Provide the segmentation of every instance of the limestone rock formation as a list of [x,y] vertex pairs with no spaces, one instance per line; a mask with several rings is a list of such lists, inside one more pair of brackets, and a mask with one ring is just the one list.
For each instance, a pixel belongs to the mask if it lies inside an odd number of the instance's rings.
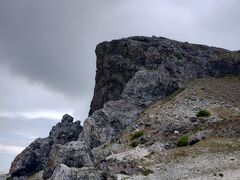
[[53,139],[55,145],[56,144],[64,144],[68,142],[77,140],[80,132],[82,132],[82,126],[80,125],[80,121],[73,122],[73,117],[67,114],[65,114],[62,119],[57,125],[53,127],[49,134],[49,138]]
[[51,149],[53,145],[62,144],[64,144],[71,141],[77,140],[79,135],[82,130],[82,128],[79,121],[73,122],[73,118],[67,114],[63,116],[62,122],[58,123],[57,125],[53,127],[48,137],[46,138],[41,138],[37,139],[28,147],[14,159],[11,166],[10,173],[14,176],[23,176],[30,175],[46,168],[49,158],[49,154]]
[[[124,99],[129,98],[136,101],[146,98],[145,96],[147,90],[151,89],[151,85],[153,86],[162,88],[172,83],[177,84],[172,87],[176,89],[176,85],[180,85],[186,80],[208,76],[223,76],[227,74],[239,74],[239,51],[233,52],[218,48],[192,44],[186,42],[184,43],[175,41],[160,37],[131,37],[118,40],[114,40],[110,42],[104,42],[99,44],[96,49],[97,61],[97,69],[95,90],[93,99],[91,105],[90,114],[99,109],[108,101],[121,99],[122,91]],[[167,88],[160,92],[158,90],[156,95],[164,96],[161,94],[169,94],[175,89]],[[148,85],[142,86],[147,80],[146,76],[148,76],[146,71],[148,71],[149,77]],[[145,76],[141,83],[139,81],[142,76]],[[154,74],[158,75],[153,79],[151,78]],[[138,99],[133,98],[138,96]],[[148,106],[148,101],[145,100]]]
[[94,165],[94,158],[89,148],[84,142],[78,141],[74,141],[67,143],[64,145],[58,144],[54,144],[51,149],[49,156],[47,167],[44,173],[44,177],[47,178],[51,177],[52,174],[54,170],[58,165],[63,164],[64,164],[70,167],[74,167],[78,168],[92,166]]
[[119,132],[126,128],[128,124],[129,124],[135,120],[140,114],[141,110],[141,108],[134,105],[125,100],[120,100],[116,101],[111,101],[106,103],[103,108],[94,112],[91,116],[86,119],[84,123],[84,128],[83,132],[84,137],[80,137],[80,139],[84,139],[89,145],[91,147],[95,147],[102,144],[106,142],[109,142],[114,138],[118,136]]
[[[239,79],[240,71],[240,51],[229,51],[224,49],[174,41],[160,37],[132,37],[100,43],[96,48],[97,62],[96,84],[89,114],[82,127],[79,122],[73,122],[73,118],[65,114],[62,121],[53,128],[47,138],[37,140],[28,147],[13,161],[10,172],[15,179],[25,178],[30,180],[34,175],[45,179],[49,178],[66,180],[93,179],[143,179],[147,176],[151,179],[178,179],[205,178],[210,177],[214,172],[217,176],[222,173],[234,173],[239,172],[240,158],[239,154],[240,140],[239,125],[240,119],[240,83]],[[211,115],[206,117],[199,117],[195,114],[204,109],[211,111]],[[224,163],[219,164],[222,158]],[[209,164],[205,159],[210,159]],[[216,163],[213,158],[217,158]]]
[[84,180],[99,180],[106,179],[107,177],[104,173],[98,170],[93,168],[94,167],[86,167],[78,169],[76,168],[70,168],[63,164],[60,164],[55,170],[51,178],[53,180],[60,180],[58,179],[71,180],[75,179]]
[[26,148],[23,152],[18,155],[12,163],[11,167],[10,172],[12,176],[24,176],[34,173],[32,172],[37,172],[45,168],[48,160],[49,152],[53,143],[53,141],[51,139],[47,138],[38,138],[40,139],[36,139],[33,143],[31,143],[29,147]]

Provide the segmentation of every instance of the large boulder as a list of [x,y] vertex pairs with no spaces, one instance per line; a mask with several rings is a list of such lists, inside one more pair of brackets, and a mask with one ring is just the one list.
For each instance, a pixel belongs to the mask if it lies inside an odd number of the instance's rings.
[[57,144],[52,147],[49,157],[49,162],[50,162],[49,166],[55,166],[62,163],[70,167],[75,167],[79,168],[85,166],[92,166],[94,163],[94,158],[89,148],[84,142],[80,141],[73,141],[63,145]]
[[179,86],[180,82],[177,82],[175,79],[171,78],[170,74],[166,72],[162,71],[154,70],[142,70],[137,72],[133,78],[128,82],[122,94],[122,98],[125,99],[129,100],[130,102],[139,106],[144,107],[149,105],[156,101],[156,100],[161,99],[169,95],[179,89]]
[[49,178],[51,175],[54,169],[60,164],[64,164],[68,166],[69,167],[74,167],[79,168],[89,166],[93,166],[94,164],[94,158],[89,148],[84,142],[80,141],[73,141],[64,145],[58,144],[53,145],[49,155],[49,159],[48,161],[47,168],[44,173],[44,178]]
[[111,101],[105,104],[103,108],[94,112],[91,116],[86,119],[84,123],[84,127],[83,134],[84,132],[84,137],[80,137],[79,139],[84,139],[85,142],[91,147],[95,147],[104,143],[109,142],[114,138],[119,135],[119,133],[123,130],[140,115],[141,111],[141,108],[136,106],[125,100],[120,100],[118,101]]
[[[66,180],[101,180],[106,179],[108,178],[106,174],[101,171],[96,169],[92,167],[75,168],[71,168],[63,164],[60,164],[54,171],[53,176],[52,174],[51,180],[57,180],[61,179]],[[113,179],[117,179],[115,178],[111,177],[109,178]]]
[[46,138],[41,138],[37,139],[32,143],[21,153],[15,158],[11,165],[10,172],[11,175],[14,176],[21,176],[30,175],[36,172],[45,168],[47,164],[49,152],[53,143],[52,139]]
[[41,138],[37,139],[32,143],[21,153],[15,158],[11,165],[10,172],[10,173],[13,177],[16,176],[24,176],[33,174],[37,172],[46,168],[49,160],[49,153],[51,149],[54,144],[64,144],[68,142],[77,140],[81,131],[82,131],[82,126],[81,126],[79,121],[73,122],[73,118],[72,117],[68,115],[64,115],[61,122],[57,124],[57,125],[53,127],[48,137],[46,138]]
[[73,117],[67,114],[65,114],[62,119],[57,125],[53,127],[49,134],[49,137],[53,139],[55,145],[56,144],[64,144],[68,142],[77,140],[79,135],[82,130],[82,125],[81,127],[80,121],[73,122]]

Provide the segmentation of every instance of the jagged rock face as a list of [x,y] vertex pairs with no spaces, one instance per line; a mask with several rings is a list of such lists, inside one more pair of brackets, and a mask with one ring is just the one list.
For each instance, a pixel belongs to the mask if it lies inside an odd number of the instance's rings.
[[66,145],[55,144],[51,149],[47,166],[48,166],[47,170],[44,173],[44,177],[47,178],[51,177],[53,170],[60,164],[64,164],[68,166],[69,167],[74,167],[79,168],[89,166],[93,166],[94,164],[94,158],[89,148],[84,142],[80,141],[74,141],[70,142],[65,144]]
[[71,115],[65,114],[62,118],[61,122],[64,123],[72,123],[73,121],[73,117],[69,116]]
[[71,141],[77,140],[80,132],[82,131],[82,126],[81,126],[79,121],[75,122],[73,122],[73,118],[72,117],[68,115],[64,115],[62,121],[52,128],[51,132],[47,138],[40,138],[31,143],[29,147],[28,147],[14,159],[13,163],[12,161],[10,172],[12,176],[22,176],[29,175],[41,170],[45,169],[49,160],[49,153],[51,149],[54,144],[64,144]]
[[[84,138],[85,142],[89,144],[90,147],[95,147],[99,145],[109,141],[118,135],[121,130],[125,129],[127,125],[136,119],[139,115],[142,109],[132,104],[125,100],[119,100],[117,101],[111,101],[105,104],[103,108],[94,112],[91,116],[86,119],[84,123]],[[79,138],[82,139],[82,137]]]
[[[156,88],[160,86],[165,86],[164,81],[168,84],[170,82],[174,82],[179,84],[187,80],[206,76],[210,75],[215,76],[222,76],[226,74],[239,74],[240,63],[239,62],[239,56],[234,54],[239,54],[239,51],[235,52],[231,52],[223,49],[187,43],[183,43],[163,38],[151,37],[153,38],[143,37],[132,37],[127,39],[116,40],[109,42],[104,42],[98,45],[96,49],[97,61],[97,65],[96,82],[93,99],[91,104],[90,115],[96,110],[102,108],[105,102],[112,100],[116,100],[121,99],[122,92],[124,91],[123,96],[125,99],[130,97],[133,101],[142,104],[145,100],[147,106],[149,102],[145,97],[147,92],[141,94],[144,90],[140,82],[138,90],[135,86],[139,81],[137,80],[141,75],[142,71],[136,74],[135,80],[130,81],[131,85],[128,85],[130,79],[132,79],[136,72],[140,70],[154,70],[158,71],[158,82],[154,81],[157,79],[152,80],[151,77],[145,77],[142,82],[143,84],[147,79],[152,82],[148,83],[149,85],[153,84]],[[169,88],[159,93],[154,96],[171,93],[172,88]],[[137,100],[134,98],[140,96]],[[142,98],[145,99],[142,103]],[[127,84],[127,89],[125,88]]]
[[64,115],[62,121],[57,124],[57,125],[53,127],[49,134],[49,137],[53,139],[55,145],[56,144],[64,144],[68,142],[77,140],[80,132],[82,131],[82,126],[80,125],[80,121],[73,122],[73,118],[72,117],[68,115]]
[[63,145],[57,144],[53,146],[50,153],[49,160],[53,165],[57,164],[57,165],[62,163],[70,167],[77,167],[77,168],[85,166],[92,166],[94,163],[93,155],[92,155],[90,150],[88,146],[83,142],[79,141],[73,141]]
[[180,82],[178,82],[174,79],[167,73],[163,71],[151,70],[142,70],[137,72],[133,78],[128,82],[122,94],[122,98],[128,100],[134,104],[144,107],[151,104],[155,101],[169,95],[175,91],[178,90]]
[[[240,65],[239,58],[235,53],[239,54],[239,52],[231,52],[223,49],[217,48],[178,42],[163,38],[132,37],[126,39],[116,40],[109,42],[104,42],[98,45],[96,49],[97,59],[97,68],[95,92],[91,105],[90,114],[93,114],[85,120],[84,129],[84,139],[89,143],[91,147],[95,147],[110,140],[126,127],[124,114],[126,111],[116,113],[114,108],[106,109],[104,104],[111,100],[116,100],[114,106],[122,107],[126,105],[117,104],[125,100],[136,108],[144,108],[160,99],[162,99],[176,91],[183,86],[184,83],[192,79],[210,76],[223,76],[227,74],[239,74]],[[113,112],[117,114],[121,114],[120,118],[113,118],[105,112]],[[126,122],[131,122],[138,117],[135,115]],[[111,123],[115,121],[113,126]],[[142,112],[139,109],[138,113]]]
[[46,167],[46,166],[48,159],[49,152],[53,143],[53,141],[51,139],[47,138],[38,138],[40,139],[36,139],[34,142],[15,158],[11,165],[10,174],[11,172],[12,176],[23,176],[31,174],[34,172],[36,172]]

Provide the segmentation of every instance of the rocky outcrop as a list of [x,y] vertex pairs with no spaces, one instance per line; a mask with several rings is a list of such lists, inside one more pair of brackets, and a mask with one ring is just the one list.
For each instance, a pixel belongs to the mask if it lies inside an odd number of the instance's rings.
[[79,121],[73,122],[73,118],[67,114],[63,116],[62,121],[52,128],[51,132],[47,138],[41,138],[37,139],[32,143],[21,153],[15,158],[11,165],[11,167],[10,172],[12,176],[18,176],[16,177],[30,175],[41,170],[45,169],[49,160],[49,156],[50,150],[51,150],[53,145],[64,144],[71,141],[77,140],[80,132],[82,131],[82,128]]
[[51,139],[47,138],[38,138],[40,139],[36,139],[33,143],[31,143],[29,147],[28,147],[20,154],[15,158],[11,165],[11,167],[10,172],[12,176],[24,176],[29,175],[45,168],[48,160],[49,152],[53,143],[53,141]]
[[[229,74],[236,75],[240,73],[240,58],[239,52],[231,52],[223,49],[201,45],[196,45],[188,43],[183,43],[163,38],[151,37],[153,38],[143,37],[131,37],[125,39],[110,41],[112,42],[104,42],[98,45],[96,49],[97,59],[97,69],[95,91],[93,99],[91,104],[90,115],[86,120],[84,124],[84,139],[93,147],[104,143],[112,139],[126,127],[126,123],[122,127],[122,118],[118,119],[114,126],[118,124],[117,128],[112,125],[113,118],[105,114],[106,111],[115,112],[115,110],[110,108],[109,110],[103,105],[110,101],[121,108],[122,101],[126,101],[137,109],[140,115],[141,109],[145,108],[158,100],[163,99],[178,90],[182,88],[184,83],[192,79],[210,76],[221,77]],[[131,122],[135,120],[138,116],[134,116],[126,122]]]
[[[144,166],[158,161],[161,156],[151,160],[151,155],[176,148],[179,137],[189,133],[189,138],[182,144],[193,145],[211,136],[219,134],[226,136],[229,132],[233,132],[230,137],[238,138],[239,130],[235,125],[238,120],[238,105],[230,103],[233,99],[224,107],[231,107],[236,115],[229,116],[231,120],[220,126],[223,121],[219,114],[210,118],[196,118],[196,111],[210,106],[216,108],[224,105],[218,97],[214,101],[208,97],[210,93],[203,97],[197,96],[201,93],[197,88],[192,91],[183,91],[187,82],[197,78],[215,77],[219,78],[228,75],[240,75],[240,51],[233,52],[218,48],[179,42],[160,37],[132,37],[100,43],[96,48],[97,62],[96,84],[89,114],[82,128],[79,122],[73,122],[73,117],[64,114],[62,121],[53,127],[48,137],[36,140],[17,157],[12,164],[10,172],[12,176],[28,176],[39,171],[44,171],[42,179],[104,179],[128,178],[134,176],[145,176],[153,172]],[[170,102],[171,96],[178,92],[181,94],[178,101]],[[230,84],[235,94],[234,98],[238,97],[238,84],[236,81],[234,86]],[[225,88],[221,96],[229,92]],[[214,83],[213,89],[221,88]],[[153,164],[154,169],[165,169],[157,167]],[[165,177],[158,174],[154,174],[158,177]],[[184,92],[192,93],[187,96]],[[201,90],[208,89],[203,86]],[[168,100],[169,104],[163,104]]]
[[178,90],[181,85],[180,86],[181,81],[176,81],[176,79],[173,79],[170,75],[165,69],[155,70],[148,70],[144,69],[137,72],[136,73],[132,79],[128,82],[122,94],[122,98],[128,100],[134,104],[135,104],[141,107],[145,107],[151,104],[157,100],[162,99],[167,96]]
[[67,165],[69,167],[74,167],[78,168],[92,166],[94,165],[94,158],[89,148],[84,142],[78,141],[74,141],[70,142],[65,144],[66,145],[57,144],[53,145],[50,152],[47,167],[44,173],[44,177],[45,179],[50,178],[54,170],[58,165],[63,164]]
[[[123,98],[130,98],[135,102],[142,104],[142,98],[146,99],[146,95],[149,89],[154,92],[152,86],[158,89],[158,87],[162,88],[173,83],[173,88],[190,79],[203,77],[206,76],[222,76],[228,74],[239,74],[239,70],[240,66],[239,61],[239,51],[233,52],[218,48],[179,42],[160,37],[131,37],[118,40],[114,40],[110,42],[104,42],[99,44],[96,49],[97,61],[96,83],[94,92],[94,96],[91,104],[90,115],[96,110],[102,108],[105,103],[111,100],[117,100]],[[158,95],[168,94],[175,90],[171,88],[168,88],[161,91],[159,89],[153,96],[158,97]],[[147,104],[154,99],[147,100],[145,100]],[[142,86],[146,81],[149,85]],[[156,74],[157,78],[151,79]],[[147,75],[145,71],[150,71]],[[143,76],[145,77],[140,81]],[[148,74],[150,75],[148,79]]]
[[92,115],[85,120],[83,133],[84,137],[80,137],[80,139],[84,139],[85,142],[91,147],[95,147],[102,144],[106,142],[109,142],[114,138],[119,135],[120,131],[121,131],[127,127],[127,125],[134,121],[140,114],[141,110],[141,108],[136,106],[125,100],[119,100],[117,101],[111,101],[105,104],[104,107],[99,110],[95,111]]
[[78,169],[76,168],[70,168],[67,166],[63,164],[60,164],[55,170],[51,178],[53,180],[57,180],[61,179],[68,180],[100,180],[107,179],[108,177],[108,175],[107,175],[101,171],[92,167],[86,167]]
[[49,138],[51,138],[54,142],[54,144],[64,144],[68,142],[77,140],[80,133],[81,131],[82,133],[82,126],[80,125],[80,121],[73,122],[73,117],[72,117],[69,115],[65,114],[62,119],[57,125],[53,127],[49,134]]

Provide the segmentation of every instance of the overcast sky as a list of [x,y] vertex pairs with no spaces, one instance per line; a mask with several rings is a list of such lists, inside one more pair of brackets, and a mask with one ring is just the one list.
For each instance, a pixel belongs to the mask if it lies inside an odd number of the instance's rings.
[[46,137],[52,126],[60,120],[63,114],[68,113],[82,121],[86,118],[93,93],[95,73],[95,56],[94,51],[97,44],[102,41],[136,35],[155,36],[162,36],[177,40],[210,45],[235,50],[240,49],[240,0],[235,0],[70,0],[0,0],[0,115],[0,171],[7,171],[14,156],[37,137]]

